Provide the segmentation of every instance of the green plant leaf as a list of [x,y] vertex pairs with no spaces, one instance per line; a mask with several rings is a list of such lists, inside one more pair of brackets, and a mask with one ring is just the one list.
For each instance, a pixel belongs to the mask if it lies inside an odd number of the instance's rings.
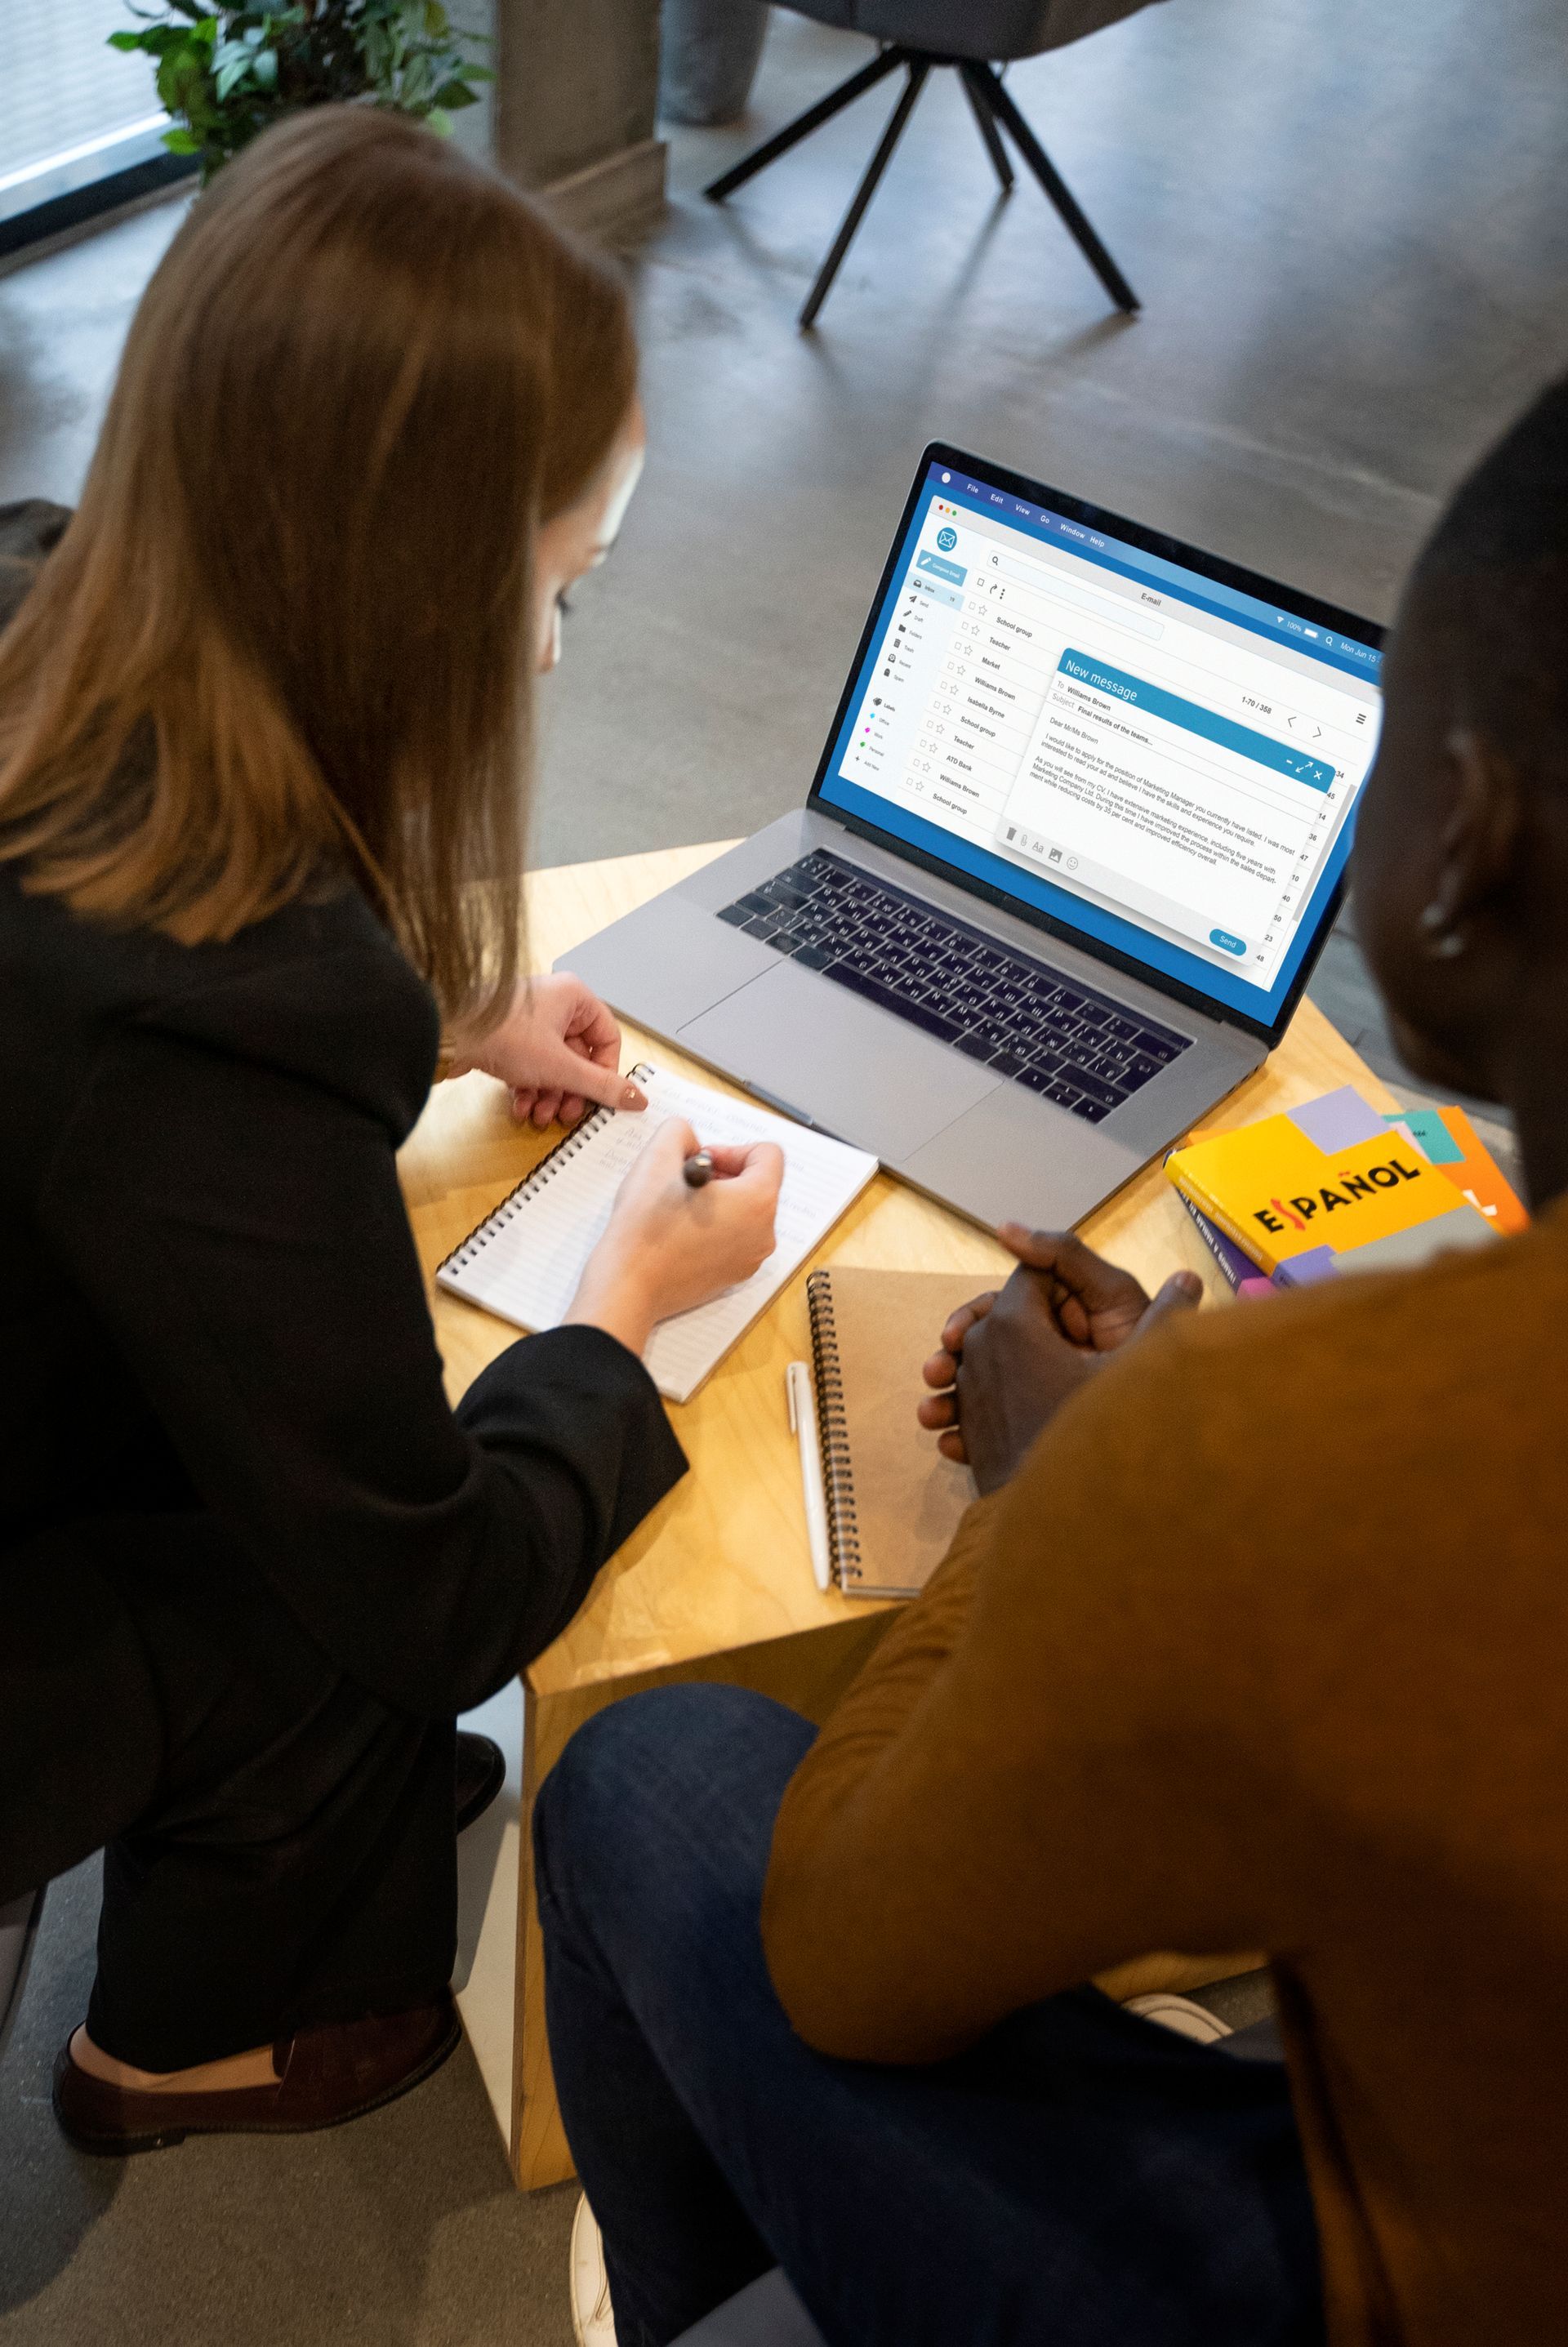
[[174,152],[200,155],[204,184],[280,112],[326,100],[372,99],[448,131],[452,113],[479,102],[479,86],[496,77],[470,58],[483,38],[454,28],[446,0],[121,0],[137,28],[107,36],[115,49],[151,56],[159,97],[175,122],[165,141]]
[[147,54],[159,58],[185,48],[192,36],[178,26],[151,27],[141,34],[131,36],[132,45]]
[[183,56],[165,56],[155,77],[155,87],[158,97],[170,116],[189,111],[188,102],[193,73],[190,60]]

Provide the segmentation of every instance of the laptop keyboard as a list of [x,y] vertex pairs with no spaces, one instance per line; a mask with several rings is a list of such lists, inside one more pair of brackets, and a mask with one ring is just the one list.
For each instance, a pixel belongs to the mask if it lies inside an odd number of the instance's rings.
[[816,850],[721,910],[719,917],[1090,1122],[1101,1122],[1189,1047],[1191,1039],[1132,1015],[1116,1002],[965,926],[825,850]]

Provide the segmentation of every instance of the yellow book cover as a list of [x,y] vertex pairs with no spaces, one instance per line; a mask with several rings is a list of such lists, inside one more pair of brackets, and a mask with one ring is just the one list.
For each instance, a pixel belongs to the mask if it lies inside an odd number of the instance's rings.
[[1459,1217],[1443,1236],[1451,1244],[1491,1236],[1491,1226],[1438,1167],[1400,1134],[1387,1128],[1337,1148],[1323,1148],[1295,1115],[1281,1112],[1234,1132],[1209,1136],[1171,1154],[1166,1168],[1176,1185],[1271,1276],[1283,1264],[1321,1253],[1339,1257],[1370,1245],[1376,1261],[1387,1256],[1376,1245],[1444,1215]]

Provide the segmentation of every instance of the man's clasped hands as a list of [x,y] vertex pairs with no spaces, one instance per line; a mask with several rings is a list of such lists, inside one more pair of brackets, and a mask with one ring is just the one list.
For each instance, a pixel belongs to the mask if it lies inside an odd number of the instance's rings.
[[1002,1288],[977,1296],[950,1317],[922,1374],[931,1392],[918,1404],[919,1423],[938,1435],[938,1448],[949,1459],[968,1461],[982,1496],[1005,1485],[1056,1409],[1101,1372],[1110,1356],[1175,1312],[1192,1309],[1202,1296],[1202,1283],[1193,1271],[1177,1271],[1152,1299],[1132,1275],[1109,1263],[1072,1235],[1034,1232],[1009,1222],[997,1235],[1019,1263]]

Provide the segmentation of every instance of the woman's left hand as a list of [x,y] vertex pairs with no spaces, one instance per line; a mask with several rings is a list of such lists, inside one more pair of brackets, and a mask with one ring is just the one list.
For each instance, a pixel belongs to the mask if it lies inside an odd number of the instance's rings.
[[647,1101],[640,1089],[619,1072],[621,1033],[610,1011],[579,979],[565,972],[518,980],[509,1012],[469,1053],[460,1052],[448,1071],[455,1076],[477,1069],[509,1085],[515,1119],[542,1128],[557,1121],[569,1125],[579,1122],[589,1103],[641,1111]]

